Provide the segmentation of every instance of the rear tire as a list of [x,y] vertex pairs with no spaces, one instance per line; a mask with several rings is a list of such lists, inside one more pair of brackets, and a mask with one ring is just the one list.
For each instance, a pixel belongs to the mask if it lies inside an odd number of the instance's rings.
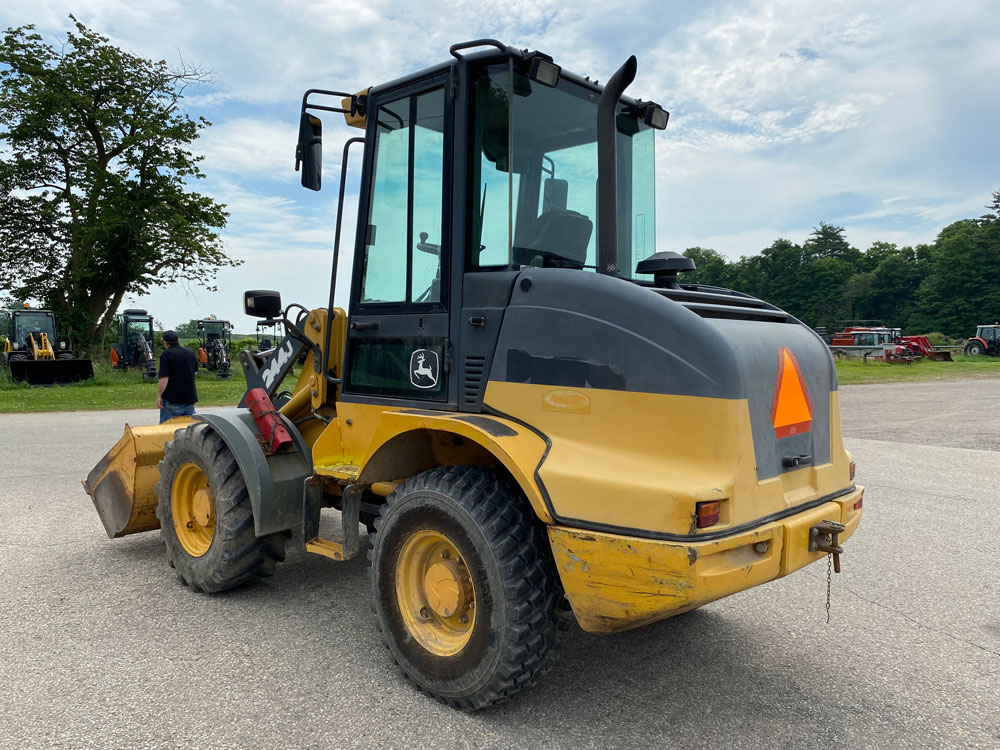
[[205,424],[196,424],[177,431],[174,440],[165,444],[164,457],[159,463],[160,478],[156,488],[158,499],[157,514],[170,565],[175,568],[181,581],[195,591],[214,594],[273,574],[278,563],[283,561],[287,531],[257,538],[247,486],[233,455],[220,436]]
[[554,662],[559,630],[567,623],[560,615],[561,591],[544,527],[534,521],[523,495],[503,477],[481,467],[440,467],[408,479],[393,492],[381,508],[369,553],[374,612],[386,646],[406,678],[441,702],[462,710],[476,710],[506,699],[536,682]]

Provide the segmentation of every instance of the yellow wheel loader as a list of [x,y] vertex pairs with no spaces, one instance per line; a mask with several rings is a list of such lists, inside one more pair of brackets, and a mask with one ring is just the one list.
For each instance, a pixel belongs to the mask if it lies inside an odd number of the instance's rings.
[[8,334],[3,346],[2,359],[4,367],[9,370],[11,379],[34,385],[66,384],[90,379],[94,374],[91,360],[77,357],[64,341],[58,341],[56,319],[51,311],[29,308],[26,303],[24,308],[11,310],[7,319]]
[[[474,710],[508,698],[538,680],[552,662],[567,609],[586,632],[612,633],[650,623],[767,582],[833,554],[836,564],[861,517],[862,493],[842,442],[835,370],[827,345],[808,327],[768,303],[728,289],[680,283],[692,261],[656,248],[653,138],[669,119],[662,106],[622,95],[637,70],[634,56],[603,85],[560,68],[545,54],[480,40],[452,46],[449,61],[361,93],[309,90],[303,98],[297,159],[304,187],[321,188],[322,113],[338,113],[365,133],[344,143],[329,305],[321,309],[283,308],[277,292],[246,291],[245,311],[260,318],[282,317],[285,337],[271,352],[240,355],[249,386],[240,409],[131,428],[84,482],[110,537],[160,528],[169,561],[190,588],[211,593],[273,574],[290,538],[333,560],[347,560],[368,547],[375,623],[403,674],[420,689],[456,708]],[[333,303],[348,158],[363,146],[352,284],[346,311]],[[320,516],[338,510],[338,533],[320,537]],[[294,385],[284,381],[303,354],[305,362]]]

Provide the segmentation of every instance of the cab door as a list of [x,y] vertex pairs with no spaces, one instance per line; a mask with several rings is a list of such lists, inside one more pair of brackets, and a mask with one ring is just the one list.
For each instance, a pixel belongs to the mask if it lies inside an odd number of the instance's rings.
[[343,400],[403,400],[448,408],[449,344],[448,260],[450,243],[446,233],[450,196],[449,183],[451,144],[451,116],[445,74],[390,93],[374,94],[369,101],[369,117],[366,179],[362,183],[361,200],[368,202],[358,233],[349,316]]

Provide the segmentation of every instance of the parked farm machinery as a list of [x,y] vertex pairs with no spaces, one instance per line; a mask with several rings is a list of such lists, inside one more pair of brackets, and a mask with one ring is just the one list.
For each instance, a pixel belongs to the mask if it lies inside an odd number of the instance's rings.
[[58,340],[58,326],[54,315],[51,311],[28,308],[26,304],[24,309],[11,310],[7,319],[7,337],[3,347],[3,366],[9,370],[12,380],[26,382],[32,385],[47,385],[77,382],[93,378],[93,368],[91,360],[84,358],[77,358],[65,341]]

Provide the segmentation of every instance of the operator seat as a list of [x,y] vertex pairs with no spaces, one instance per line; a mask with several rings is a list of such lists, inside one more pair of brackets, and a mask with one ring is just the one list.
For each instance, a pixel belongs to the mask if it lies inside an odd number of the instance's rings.
[[583,268],[586,262],[587,249],[593,228],[593,223],[587,216],[571,210],[555,209],[542,213],[521,236],[519,243],[511,249],[515,265],[555,266]]

